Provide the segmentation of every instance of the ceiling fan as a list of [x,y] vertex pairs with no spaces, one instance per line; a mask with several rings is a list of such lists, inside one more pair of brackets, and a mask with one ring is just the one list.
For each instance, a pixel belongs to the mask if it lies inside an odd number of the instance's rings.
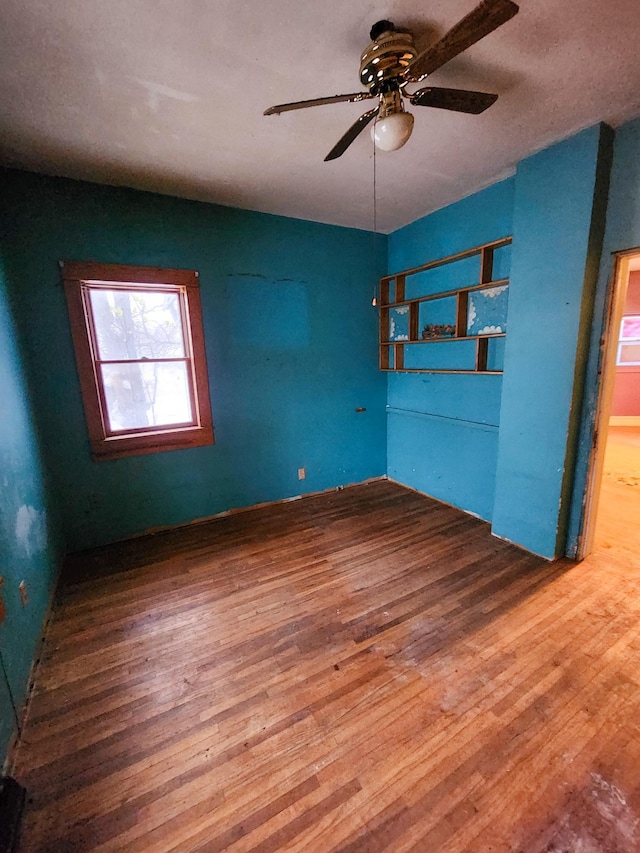
[[378,21],[372,28],[370,34],[372,41],[361,56],[360,77],[362,83],[369,91],[340,95],[277,105],[265,110],[265,115],[279,114],[287,111],[340,102],[356,102],[372,99],[378,99],[377,106],[362,115],[346,132],[327,155],[325,161],[339,158],[372,120],[376,119],[371,136],[379,149],[389,151],[401,148],[410,137],[413,126],[413,115],[405,110],[403,98],[407,98],[412,105],[432,107],[473,114],[480,114],[497,100],[498,95],[474,91],[426,86],[410,94],[403,90],[407,84],[420,82],[433,72],[509,20],[520,10],[512,0],[482,0],[479,5],[452,28],[437,42],[418,55],[411,32],[397,28],[388,20]]

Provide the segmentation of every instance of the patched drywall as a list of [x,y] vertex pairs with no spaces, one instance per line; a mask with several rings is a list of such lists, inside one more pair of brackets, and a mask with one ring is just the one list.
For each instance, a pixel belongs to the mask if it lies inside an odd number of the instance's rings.
[[27,557],[31,557],[45,550],[47,543],[47,522],[45,509],[38,510],[32,506],[21,505],[16,514],[15,533],[17,546]]

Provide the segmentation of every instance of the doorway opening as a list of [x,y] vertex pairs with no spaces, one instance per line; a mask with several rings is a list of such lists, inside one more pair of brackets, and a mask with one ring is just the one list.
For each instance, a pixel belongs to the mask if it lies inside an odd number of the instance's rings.
[[604,338],[601,381],[594,445],[592,453],[585,521],[579,558],[592,552],[605,553],[636,561],[640,552],[640,248],[617,254]]

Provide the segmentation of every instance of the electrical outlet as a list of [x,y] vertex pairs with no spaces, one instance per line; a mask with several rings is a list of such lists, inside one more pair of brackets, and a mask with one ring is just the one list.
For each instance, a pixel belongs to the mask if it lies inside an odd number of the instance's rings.
[[299,468],[298,469],[298,479],[303,481],[306,477],[306,469],[303,467]]
[[28,603],[28,596],[27,591],[26,584],[24,580],[22,580],[19,585],[18,588],[22,605],[24,607],[26,607]]

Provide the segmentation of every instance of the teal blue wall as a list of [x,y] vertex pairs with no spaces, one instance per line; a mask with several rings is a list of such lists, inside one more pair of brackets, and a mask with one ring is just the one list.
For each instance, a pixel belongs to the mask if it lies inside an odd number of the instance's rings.
[[[8,292],[8,274],[4,256],[0,256],[0,412],[0,574],[5,579],[1,591],[6,607],[6,618],[0,626],[0,650],[13,696],[18,709],[24,700],[30,668],[39,642],[43,621],[55,580],[61,550],[61,543],[53,517],[18,344]],[[0,670],[0,770],[5,758],[7,745],[14,728],[14,718],[9,693],[3,675]],[[21,603],[17,585],[25,580],[29,600],[25,608]]]
[[[26,365],[33,385],[37,419],[48,439],[46,444],[69,550],[84,549],[160,526],[179,524],[227,510],[364,480],[385,473],[385,378],[377,369],[377,316],[370,297],[387,261],[385,236],[120,189],[9,171],[4,173],[3,192],[11,225],[17,283],[15,295],[17,325],[25,331]],[[64,259],[192,268],[199,272],[216,441],[216,446],[97,462],[91,460],[58,262]],[[307,480],[298,482],[297,468],[307,468]]]
[[583,406],[579,448],[568,538],[567,551],[572,556],[577,552],[583,519],[589,460],[593,437],[594,424],[598,395],[598,372],[600,357],[600,339],[604,329],[605,306],[608,288],[613,273],[614,261],[613,253],[640,246],[640,118],[616,130],[613,151],[613,159],[606,220],[606,228],[596,294]]
[[582,386],[597,269],[602,244],[611,131],[603,126],[594,126],[519,163],[516,176],[514,206],[514,236],[509,306],[509,327],[505,352],[493,532],[547,558],[564,552],[564,525],[568,508],[568,494],[573,478],[573,457],[579,421]]
[[[425,374],[390,374],[388,385],[387,471],[391,478],[492,521],[493,532],[548,558],[564,552],[571,499],[590,331],[602,308],[594,300],[604,228],[612,136],[611,130],[599,124],[520,163],[516,176],[409,225],[389,236],[389,273],[393,273],[513,233],[512,256],[502,258],[493,277],[510,276],[508,327],[504,357],[504,377]],[[470,275],[450,264],[434,284],[434,292],[476,282]],[[623,132],[627,160],[637,153],[638,130]],[[619,204],[633,204],[628,194]]]
[[[406,374],[389,374],[388,405],[387,472],[389,477],[489,520],[493,509],[502,376]],[[511,234],[514,181],[509,179],[415,222],[389,235],[389,273],[410,268]],[[472,264],[446,266],[426,284],[424,293],[437,292],[478,282],[476,258]],[[509,253],[503,250],[496,262],[494,277],[507,277],[509,273]]]

